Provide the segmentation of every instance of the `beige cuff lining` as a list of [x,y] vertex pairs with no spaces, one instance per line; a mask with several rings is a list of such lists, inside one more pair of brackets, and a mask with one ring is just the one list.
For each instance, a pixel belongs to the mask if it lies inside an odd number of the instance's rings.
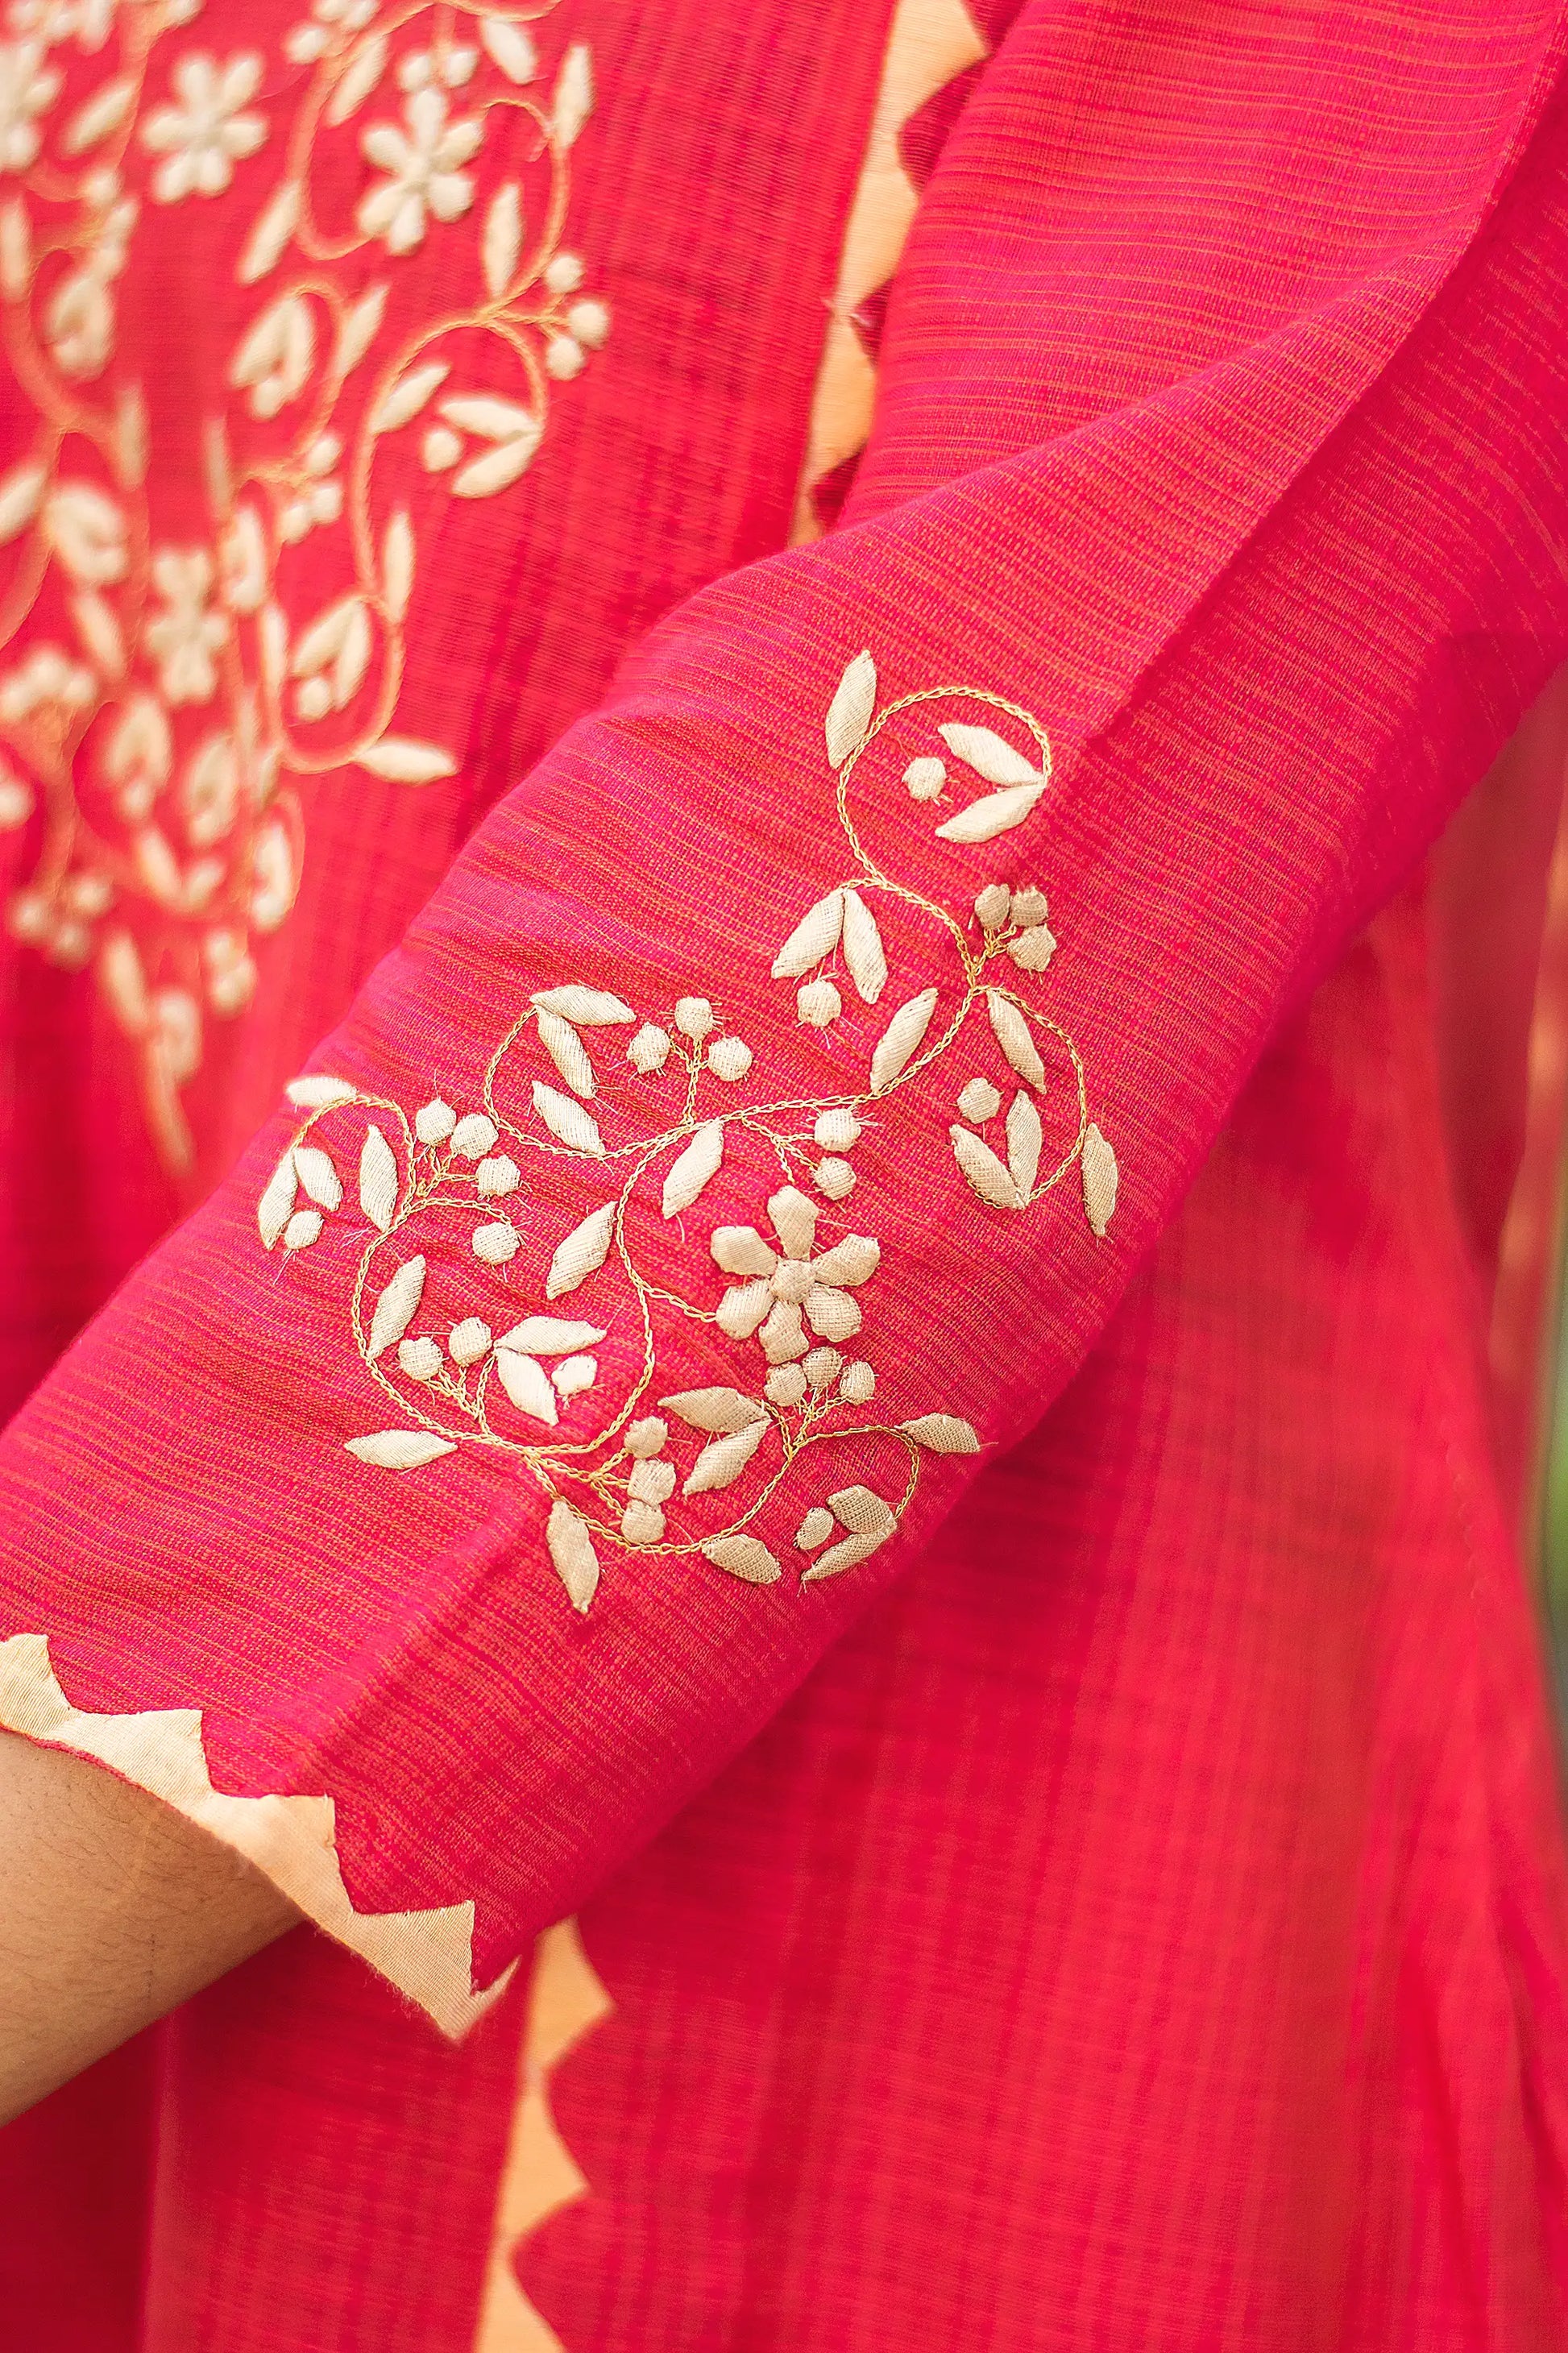
[[130,1783],[150,1793],[247,1859],[321,1930],[362,1957],[454,2040],[468,2031],[501,1994],[511,1971],[481,1993],[472,1990],[473,1903],[380,1915],[357,1912],[350,1901],[335,1849],[335,1807],[331,1796],[228,1797],[213,1788],[203,1746],[201,1711],[185,1707],[122,1715],[85,1713],[69,1704],[54,1672],[46,1637],[26,1633],[0,1641],[0,1728],[96,1760]]

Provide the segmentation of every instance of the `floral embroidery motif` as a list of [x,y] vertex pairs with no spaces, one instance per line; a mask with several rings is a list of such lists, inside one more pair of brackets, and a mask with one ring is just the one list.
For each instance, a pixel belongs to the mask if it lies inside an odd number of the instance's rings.
[[[12,375],[37,418],[30,446],[0,476],[0,834],[36,828],[28,874],[5,904],[11,932],[67,969],[88,967],[138,1057],[150,1128],[170,1167],[186,1165],[193,1146],[180,1092],[202,1063],[205,1025],[242,1013],[257,987],[256,942],[286,922],[300,885],[303,835],[299,781],[349,770],[414,786],[455,774],[455,751],[400,724],[399,707],[421,576],[419,495],[480,501],[507,493],[540,448],[551,397],[607,339],[610,315],[564,241],[572,151],[595,104],[589,51],[577,43],[542,58],[535,34],[558,0],[317,0],[281,39],[284,61],[195,38],[167,59],[171,36],[201,18],[204,0],[10,0],[0,41],[0,310]],[[122,284],[143,237],[174,233],[163,212],[185,205],[245,206],[236,277],[244,306],[201,438],[205,508],[165,524],[150,491],[144,397],[117,357]],[[410,432],[419,463],[399,501],[382,458]],[[429,282],[405,278],[406,257],[447,239]]]
[[[548,1551],[575,1608],[590,1607],[607,1548],[695,1554],[746,1582],[776,1583],[783,1566],[754,1524],[783,1482],[824,1445],[881,1440],[900,1469],[884,1494],[858,1481],[813,1500],[795,1537],[809,1584],[863,1562],[894,1534],[917,1488],[925,1455],[977,1451],[975,1430],[945,1402],[868,1415],[900,1369],[877,1364],[876,1292],[883,1245],[870,1230],[824,1235],[823,1218],[858,1186],[851,1153],[900,1090],[963,1058],[949,1147],[972,1192],[989,1211],[1030,1212],[1077,1169],[1089,1226],[1103,1238],[1117,1203],[1117,1158],[1089,1111],[1085,1068],[1070,1039],[1020,985],[1044,973],[1057,946],[1037,887],[988,880],[964,915],[887,874],[864,848],[850,799],[858,767],[888,728],[931,704],[987,704],[1029,739],[1028,752],[994,729],[953,720],[938,726],[947,754],[986,788],[935,828],[938,839],[977,849],[1022,826],[1049,785],[1049,743],[1027,711],[980,690],[947,687],[910,693],[878,710],[876,669],[868,652],[849,663],[826,717],[839,828],[856,862],[852,872],[804,913],[772,961],[772,977],[796,984],[799,1018],[816,1028],[838,1019],[843,995],[823,967],[841,955],[846,984],[868,1008],[880,1000],[890,974],[876,903],[912,912],[939,933],[937,976],[885,1019],[858,1083],[819,1098],[723,1100],[750,1078],[755,1057],[704,997],[646,1017],[611,990],[572,981],[538,989],[496,1048],[468,1110],[435,1097],[414,1112],[325,1073],[294,1081],[289,1096],[305,1113],[258,1202],[261,1243],[291,1255],[312,1249],[333,1219],[363,1220],[349,1303],[349,1324],[361,1360],[399,1418],[345,1441],[359,1461],[382,1470],[417,1471],[468,1443],[510,1455],[540,1489]],[[698,1208],[719,1176],[744,1200],[761,1166],[777,1168],[746,1222],[713,1224],[706,1246],[720,1283],[670,1288],[668,1223]],[[563,1155],[587,1171],[616,1165],[602,1198],[567,1231],[536,1240],[526,1172]],[[634,1141],[607,1144],[598,1106],[605,1048],[629,1032],[624,1059],[644,1085],[675,1085],[675,1116],[641,1120]],[[733,1382],[666,1391],[659,1375],[672,1318],[712,1325],[733,1348]],[[514,1267],[546,1305],[498,1330],[493,1301]],[[683,1501],[724,1495],[717,1519],[700,1503],[689,1533],[668,1532],[676,1490]],[[606,1403],[596,1400],[605,1344],[623,1358]],[[917,800],[929,768],[947,762],[926,753],[903,774]]]

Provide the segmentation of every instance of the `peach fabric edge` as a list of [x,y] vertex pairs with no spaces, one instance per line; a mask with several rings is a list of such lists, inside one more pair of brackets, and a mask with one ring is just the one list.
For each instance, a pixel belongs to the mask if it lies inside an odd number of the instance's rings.
[[357,1911],[348,1896],[335,1847],[335,1808],[329,1796],[234,1797],[215,1789],[207,1767],[198,1708],[176,1708],[126,1714],[97,1714],[75,1708],[59,1685],[44,1635],[18,1634],[0,1641],[0,1728],[92,1759],[160,1799],[252,1862],[323,1932],[356,1954],[454,2040],[465,2034],[503,1992],[511,1971],[480,1992],[472,1989],[473,1902],[410,1912],[374,1914]]
[[805,457],[797,494],[791,543],[803,544],[822,535],[812,498],[816,486],[865,444],[870,430],[877,372],[852,322],[855,309],[894,274],[916,210],[918,195],[900,154],[900,136],[906,123],[948,82],[989,54],[988,47],[963,0],[897,0],[862,169],[852,201],[813,401]]

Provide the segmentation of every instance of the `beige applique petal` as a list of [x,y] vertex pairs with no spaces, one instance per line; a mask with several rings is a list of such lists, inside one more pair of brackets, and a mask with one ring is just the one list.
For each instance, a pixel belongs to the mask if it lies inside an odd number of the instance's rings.
[[754,1421],[734,1433],[715,1438],[700,1451],[681,1491],[687,1496],[724,1489],[734,1482],[752,1459],[772,1424],[765,1419]]
[[842,676],[828,710],[824,728],[829,763],[837,770],[858,747],[866,734],[874,711],[877,690],[876,666],[869,650],[863,650],[849,662]]
[[552,1506],[546,1527],[546,1538],[551,1558],[574,1608],[584,1615],[590,1607],[599,1582],[600,1567],[587,1525],[564,1500],[558,1497]]
[[552,1300],[576,1288],[605,1263],[613,1236],[616,1205],[613,1199],[589,1214],[558,1246],[552,1260],[546,1283],[546,1298]]

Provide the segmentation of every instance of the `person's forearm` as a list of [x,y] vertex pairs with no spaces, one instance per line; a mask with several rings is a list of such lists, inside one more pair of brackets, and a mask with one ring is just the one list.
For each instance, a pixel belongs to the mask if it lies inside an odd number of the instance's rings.
[[7,2120],[295,1924],[300,1915],[258,1872],[163,1805],[78,1758],[0,1732],[0,2123]]

